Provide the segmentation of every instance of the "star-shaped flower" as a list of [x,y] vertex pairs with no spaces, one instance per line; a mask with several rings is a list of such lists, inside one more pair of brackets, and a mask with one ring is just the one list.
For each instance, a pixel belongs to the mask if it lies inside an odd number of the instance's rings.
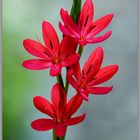
[[71,37],[65,36],[60,45],[58,37],[55,31],[55,30],[51,24],[45,21],[44,21],[42,25],[43,38],[44,40],[45,46],[43,45],[39,42],[29,39],[24,40],[23,43],[25,50],[34,56],[38,57],[41,59],[35,58],[37,59],[32,59],[24,61],[23,64],[24,67],[31,70],[40,70],[50,68],[50,75],[52,76],[56,76],[60,74],[61,72],[62,67],[65,67],[70,66],[76,63],[79,59],[79,54],[75,53],[75,49],[77,45],[77,41],[76,41]]
[[36,130],[41,131],[46,131],[52,129],[54,129],[57,137],[61,137],[65,135],[66,130],[67,126],[74,125],[79,123],[83,121],[85,117],[85,113],[82,115],[75,117],[71,118],[71,116],[75,113],[82,103],[83,99],[78,94],[74,96],[67,102],[67,99],[66,94],[62,87],[61,88],[60,84],[56,83],[53,87],[52,89],[51,98],[52,103],[51,103],[46,99],[40,96],[38,96],[34,97],[33,101],[35,106],[40,112],[44,113],[50,117],[51,117],[51,119],[47,118],[43,118],[35,120],[31,123],[31,127]]
[[106,66],[102,68],[100,68],[103,60],[103,51],[101,47],[97,47],[92,53],[89,57],[84,66],[82,70],[83,71],[81,71],[79,63],[76,64],[72,66],[72,68],[68,71],[67,78],[71,85],[76,89],[77,93],[78,93],[86,100],[88,100],[88,96],[90,93],[93,94],[99,95],[106,94],[111,91],[113,87],[111,86],[108,87],[96,86],[103,83],[107,81],[113,77],[116,73],[118,70],[118,65],[112,65]]
[[113,17],[113,14],[109,14],[93,22],[94,8],[92,0],[86,0],[84,4],[80,13],[79,20],[78,19],[78,24],[75,23],[72,18],[68,13],[68,12],[63,9],[61,9],[60,13],[63,23],[64,21],[64,26],[60,21],[59,26],[60,30],[64,33],[62,34],[68,35],[74,38],[78,41],[81,46],[83,46],[89,43],[98,43],[103,41],[107,39],[111,35],[112,31],[108,31],[103,35],[99,37],[95,37],[96,35],[102,31],[108,26],[111,21]]

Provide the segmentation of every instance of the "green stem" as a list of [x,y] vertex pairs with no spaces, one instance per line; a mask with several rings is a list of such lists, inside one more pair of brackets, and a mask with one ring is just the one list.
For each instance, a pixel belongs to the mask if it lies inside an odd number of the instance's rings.
[[[73,3],[70,14],[73,19],[77,25],[78,21],[78,20],[81,9],[81,0],[73,0]],[[61,73],[60,75],[57,76],[57,82],[61,84],[61,85],[65,90],[66,94],[67,94],[69,86],[69,82],[68,82],[66,77],[66,81],[65,86],[64,85]],[[65,138],[66,134],[64,137],[60,138],[56,136],[54,130],[53,131],[53,140],[65,140]],[[69,68],[70,67],[67,67],[66,72],[67,73]],[[82,49],[80,52],[80,56],[82,53]]]
[[[64,83],[63,82],[62,75],[61,74],[57,76],[57,81],[64,89]],[[56,136],[54,129],[53,130],[53,140],[65,140],[63,138],[65,137],[60,138]]]
[[83,46],[79,46],[78,53],[80,54],[80,58],[81,57],[84,47]]
[[81,0],[73,0],[73,3],[70,13],[71,16],[75,22],[76,23],[78,23],[78,20],[81,9]]
[[[79,16],[81,9],[81,0],[73,0],[72,9],[71,7],[70,15],[73,19],[76,24],[77,24]],[[69,83],[66,77],[65,89],[66,95],[68,93]],[[67,73],[69,68],[67,66],[66,73]]]
[[[67,79],[67,75],[66,78],[65,89],[66,95],[68,93],[69,83]],[[70,67],[67,67],[66,70],[66,76],[69,68]]]
[[53,140],[62,140],[60,138],[55,135],[55,132],[53,128]]
[[65,140],[65,136],[59,139],[60,140]]
[[67,79],[66,80],[65,89],[66,95],[68,93],[69,83]]
[[62,75],[61,74],[57,76],[57,81],[64,89],[64,83],[63,82]]

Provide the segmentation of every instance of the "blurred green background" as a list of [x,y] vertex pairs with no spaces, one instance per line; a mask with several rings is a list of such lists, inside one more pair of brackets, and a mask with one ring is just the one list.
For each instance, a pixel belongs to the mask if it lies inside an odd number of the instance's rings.
[[[102,140],[137,140],[137,131],[138,101],[138,78],[137,69],[138,29],[138,0],[119,0],[115,1],[109,0],[94,0],[95,10],[95,20],[102,16],[109,13],[115,13],[114,19],[108,29],[114,30],[112,36],[106,41],[100,44],[88,45],[85,49],[82,57],[81,64],[83,64],[92,50],[99,45],[103,46],[105,53],[105,57],[103,65],[107,65],[115,63],[119,64],[120,69],[116,76],[113,79],[106,83],[106,85],[114,85],[114,89],[110,94],[103,96],[90,96],[90,101],[84,104],[79,111],[79,113],[83,112],[87,112],[87,116],[84,122],[80,124],[69,128],[66,139],[69,140],[83,140],[87,139]],[[17,139],[24,140],[51,140],[52,134],[51,132],[38,132],[31,129],[30,124],[31,121],[37,118],[46,116],[35,109],[32,102],[32,98],[36,95],[40,95],[49,98],[52,85],[55,83],[56,79],[49,76],[49,70],[37,71],[31,71],[24,69],[21,65],[23,61],[29,58],[33,58],[23,49],[22,41],[26,38],[31,38],[37,40],[36,34],[40,40],[42,40],[41,31],[41,24],[44,19],[52,23],[61,38],[61,33],[58,28],[58,22],[60,19],[59,11],[62,6],[69,11],[73,1],[69,0],[3,0],[2,15],[3,19],[2,24],[3,46],[2,55],[3,61],[2,65],[3,75],[3,84],[2,82],[3,90],[3,140],[13,140]],[[73,90],[71,89],[69,94],[73,96]]]

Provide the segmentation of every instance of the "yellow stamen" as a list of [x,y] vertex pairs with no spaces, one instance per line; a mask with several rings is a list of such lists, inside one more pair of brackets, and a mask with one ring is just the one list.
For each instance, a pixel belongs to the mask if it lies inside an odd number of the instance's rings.
[[56,121],[59,123],[61,123],[61,120],[59,119]]
[[59,62],[59,59],[55,59],[54,62],[56,64],[60,63]]
[[80,40],[85,40],[85,38],[86,37],[82,36],[81,35]]

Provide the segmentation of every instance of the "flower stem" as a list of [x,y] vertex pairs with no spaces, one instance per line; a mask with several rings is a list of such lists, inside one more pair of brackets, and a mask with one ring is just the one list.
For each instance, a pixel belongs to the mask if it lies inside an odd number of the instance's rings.
[[[64,85],[62,75],[61,74],[57,76],[57,81],[65,90]],[[53,140],[64,140],[64,137],[60,138],[56,136],[54,129],[53,130]]]
[[53,140],[60,140],[60,138],[55,135],[55,132],[53,128]]
[[65,89],[66,95],[68,93],[69,83],[67,79],[66,80]]
[[83,46],[79,46],[78,53],[80,54],[80,58],[81,57],[84,47]]
[[[81,9],[81,0],[73,0],[73,2],[70,14],[73,19],[77,25],[78,21],[78,20]],[[66,94],[67,94],[69,86],[69,83],[66,77],[66,82],[64,87],[64,85],[61,73],[60,75],[57,76],[57,82],[61,84],[61,85],[65,90]],[[66,134],[65,136],[60,138],[56,136],[54,130],[53,131],[53,140],[65,140],[65,138]],[[82,54],[82,50],[84,49],[80,49],[82,47],[79,47],[80,52],[79,54],[81,55]],[[66,70],[66,74],[67,74],[69,67],[67,67]]]
[[70,13],[71,16],[75,22],[76,23],[78,23],[78,20],[81,9],[81,0],[73,0],[73,3]]
[[[81,9],[81,0],[73,0],[72,9],[71,7],[70,15],[76,24],[78,23],[78,20]],[[66,95],[68,93],[69,83],[66,77],[65,89]],[[66,68],[66,74],[68,71],[69,67]]]
[[67,79],[67,74],[69,67],[67,67],[66,70],[66,78],[65,89],[66,95],[68,93],[69,83]]
[[65,140],[65,136],[59,139],[60,140]]
[[57,81],[64,89],[64,83],[63,82],[62,75],[61,74],[57,76]]

